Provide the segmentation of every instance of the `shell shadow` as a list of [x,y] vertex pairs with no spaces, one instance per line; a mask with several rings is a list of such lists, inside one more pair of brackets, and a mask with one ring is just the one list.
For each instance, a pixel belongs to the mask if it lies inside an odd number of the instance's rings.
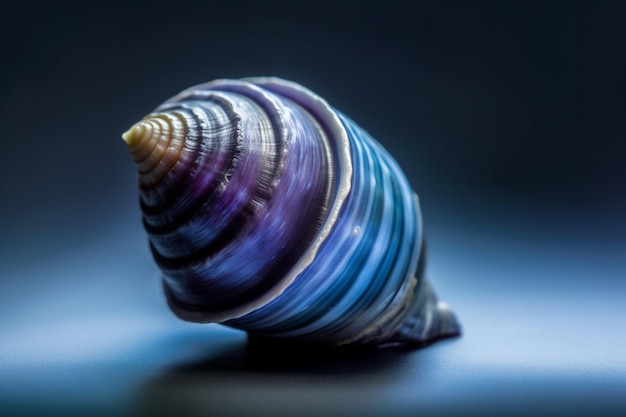
[[361,348],[349,347],[344,348],[323,346],[295,341],[288,341],[269,339],[248,334],[245,342],[216,357],[207,360],[175,367],[172,371],[176,373],[189,374],[200,374],[218,371],[262,374],[267,373],[273,374],[278,373],[308,375],[334,374],[348,376],[360,373],[370,373],[379,370],[384,370],[395,364],[408,360],[407,355],[433,343],[414,345],[391,345],[376,347],[365,347]]
[[[280,397],[309,392],[311,396],[330,390],[354,392],[355,387],[366,390],[376,390],[387,384],[401,381],[406,374],[406,368],[420,368],[420,349],[427,345],[397,345],[374,348],[331,348],[295,342],[287,342],[248,336],[234,340],[213,340],[211,344],[203,347],[207,354],[190,362],[178,364],[168,368],[146,384],[138,395],[135,409],[137,415],[216,415],[236,415],[259,415],[253,406],[248,410],[246,403],[266,406],[268,415],[278,415],[291,409],[296,412],[298,405]],[[274,402],[283,405],[278,409]]]
[[279,372],[309,374],[331,374],[344,375],[348,377],[358,374],[371,374],[380,371],[387,373],[391,367],[395,367],[410,360],[414,361],[419,350],[442,340],[457,337],[451,334],[438,337],[425,342],[408,344],[396,343],[377,346],[350,347],[331,347],[300,342],[269,339],[248,334],[245,350],[245,365],[247,370],[251,372]]

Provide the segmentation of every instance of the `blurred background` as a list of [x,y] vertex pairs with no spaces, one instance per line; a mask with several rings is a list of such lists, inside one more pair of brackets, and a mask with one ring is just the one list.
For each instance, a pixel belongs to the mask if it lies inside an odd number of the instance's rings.
[[[109,415],[151,410],[186,406],[202,415],[253,415],[264,410],[275,415],[333,415],[411,415],[425,409],[432,415],[585,413],[591,410],[620,414],[626,407],[620,395],[626,388],[626,220],[626,124],[623,111],[626,107],[626,3],[617,1],[461,1],[305,2],[115,1],[4,2],[0,8],[1,64],[0,117],[2,124],[0,279],[0,406],[16,415],[97,412]],[[180,322],[167,309],[143,231],[138,205],[135,168],[119,135],[167,98],[192,85],[214,79],[277,75],[307,86],[366,129],[394,155],[420,197],[430,253],[428,273],[437,292],[457,310],[465,329],[464,337],[411,353],[382,352],[373,357],[321,358],[286,364],[269,354],[249,353],[243,334],[212,325],[202,326]]]

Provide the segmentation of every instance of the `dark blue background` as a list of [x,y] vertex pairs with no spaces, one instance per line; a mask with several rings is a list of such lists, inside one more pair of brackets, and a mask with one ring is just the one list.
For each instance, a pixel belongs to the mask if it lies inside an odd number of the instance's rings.
[[[209,415],[316,415],[320,413],[364,415],[471,414],[617,414],[626,410],[626,305],[626,194],[626,86],[626,2],[575,2],[405,2],[389,0],[370,5],[359,2],[212,2],[208,1],[6,2],[1,6],[0,122],[2,127],[0,281],[0,407],[19,414],[86,413],[116,414],[145,408],[186,406]],[[300,352],[300,362],[247,347],[244,335],[212,325],[202,326],[180,322],[167,310],[141,226],[134,167],[119,135],[165,99],[191,85],[216,78],[276,75],[309,86],[371,133],[396,157],[421,199],[430,254],[427,272],[437,292],[456,309],[464,326],[464,336],[416,351],[340,356]]]

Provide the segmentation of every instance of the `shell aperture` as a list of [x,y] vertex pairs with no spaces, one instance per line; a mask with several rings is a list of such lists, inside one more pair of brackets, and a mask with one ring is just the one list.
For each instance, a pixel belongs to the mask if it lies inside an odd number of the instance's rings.
[[137,165],[141,207],[152,254],[163,275],[163,287],[172,311],[182,319],[197,322],[217,322],[261,336],[292,339],[332,345],[378,345],[390,343],[421,344],[460,333],[460,327],[452,311],[435,296],[424,276],[425,255],[419,201],[398,165],[382,146],[358,125],[308,89],[283,79],[262,77],[237,80],[217,80],[192,87],[164,102],[122,136]]

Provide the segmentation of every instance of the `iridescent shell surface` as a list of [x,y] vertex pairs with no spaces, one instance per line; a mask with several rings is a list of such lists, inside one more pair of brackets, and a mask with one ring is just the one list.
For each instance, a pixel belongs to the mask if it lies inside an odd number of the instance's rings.
[[434,294],[424,276],[424,246],[419,201],[397,163],[369,134],[310,90],[279,78],[251,78],[240,80],[218,80],[194,86],[167,100],[123,135],[138,168],[141,209],[153,256],[163,274],[163,286],[171,309],[182,319],[198,322],[218,322],[262,336],[293,339],[333,345],[377,345],[391,343],[424,343],[443,337],[459,334],[460,328],[453,313]]

